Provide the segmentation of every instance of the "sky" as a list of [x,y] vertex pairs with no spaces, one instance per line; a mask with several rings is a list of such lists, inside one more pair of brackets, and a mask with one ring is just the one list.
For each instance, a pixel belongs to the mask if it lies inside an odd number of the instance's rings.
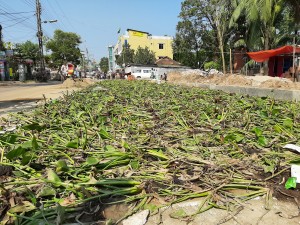
[[[55,23],[42,23],[42,27],[44,35],[52,38],[55,29],[60,29],[66,32],[74,32],[81,36],[82,43],[80,47],[82,51],[88,50],[89,57],[98,61],[103,57],[107,57],[108,54],[107,45],[116,45],[119,35],[125,33],[127,29],[132,29],[144,31],[156,36],[166,35],[175,36],[176,30],[176,26],[179,20],[178,16],[180,12],[182,0],[40,0],[42,7],[42,21],[59,20]],[[37,39],[36,35],[37,29],[35,11],[35,4],[36,0],[0,0],[0,22],[3,28],[2,32],[4,42],[21,43],[29,40],[37,43]],[[121,34],[117,33],[120,28]]]

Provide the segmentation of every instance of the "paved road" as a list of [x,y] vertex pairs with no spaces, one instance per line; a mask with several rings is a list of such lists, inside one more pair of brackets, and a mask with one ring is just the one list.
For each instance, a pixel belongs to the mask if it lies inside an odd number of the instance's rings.
[[21,111],[21,110],[30,109],[34,108],[39,102],[44,101],[45,98],[48,99],[52,98],[53,99],[63,95],[64,92],[71,91],[78,89],[79,88],[64,88],[61,84],[61,82],[53,81],[45,83],[33,83],[7,82],[8,83],[2,82],[0,84],[0,117],[8,114],[6,113]]

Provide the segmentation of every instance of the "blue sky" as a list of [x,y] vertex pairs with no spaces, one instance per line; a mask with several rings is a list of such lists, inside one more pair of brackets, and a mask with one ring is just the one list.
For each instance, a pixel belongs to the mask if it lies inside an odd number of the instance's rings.
[[[42,20],[48,20],[57,19],[59,22],[51,24],[47,23],[43,24],[44,35],[51,37],[55,29],[59,29],[69,32],[74,32],[80,35],[83,42],[81,46],[82,50],[88,49],[90,56],[98,61],[102,57],[107,56],[107,46],[111,44],[116,44],[118,37],[117,31],[121,27],[121,34],[125,32],[127,28],[145,31],[155,35],[167,35],[174,36],[176,32],[176,26],[179,19],[178,16],[180,12],[182,0],[40,0],[43,8],[42,16]],[[20,43],[29,40],[37,43],[36,33],[35,0],[0,0],[0,22],[3,28],[3,38],[5,42],[9,41],[15,43]]]

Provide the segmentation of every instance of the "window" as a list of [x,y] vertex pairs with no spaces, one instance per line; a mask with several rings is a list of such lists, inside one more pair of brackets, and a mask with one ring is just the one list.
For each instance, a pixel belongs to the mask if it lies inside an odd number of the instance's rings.
[[151,70],[143,70],[143,73],[151,73]]
[[159,49],[164,49],[164,44],[159,43],[161,44],[159,44]]
[[138,69],[134,72],[139,73],[141,73],[141,71],[142,70]]

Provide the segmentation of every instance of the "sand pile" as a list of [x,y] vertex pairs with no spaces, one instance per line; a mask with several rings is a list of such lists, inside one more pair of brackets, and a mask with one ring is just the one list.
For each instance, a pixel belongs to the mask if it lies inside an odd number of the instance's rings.
[[188,73],[190,71],[180,72],[173,72],[168,74],[168,80],[171,82],[185,84],[195,83],[208,84],[224,85],[243,86],[248,86],[266,88],[291,89],[296,90],[300,90],[300,82],[294,82],[290,79],[277,77],[263,76],[256,76],[234,75],[212,75],[204,76],[199,73],[195,70],[194,72]]
[[65,80],[61,86],[63,87],[61,88],[81,88],[86,87],[94,83],[95,82],[88,78],[78,79],[74,79],[74,80],[70,78],[69,78]]
[[219,76],[220,78],[220,82],[216,84],[221,85],[227,85],[244,86],[252,86],[252,81],[243,76],[239,75],[232,75],[226,76],[227,75],[223,76]]
[[197,73],[193,73],[187,74],[186,72],[182,73],[178,72],[172,72],[168,74],[168,81],[174,82],[177,83],[188,83],[195,82],[202,83],[206,78],[201,75]]
[[287,80],[270,80],[272,79],[265,81],[260,84],[259,87],[266,88],[272,88],[289,89],[297,89],[297,85],[291,81]]

